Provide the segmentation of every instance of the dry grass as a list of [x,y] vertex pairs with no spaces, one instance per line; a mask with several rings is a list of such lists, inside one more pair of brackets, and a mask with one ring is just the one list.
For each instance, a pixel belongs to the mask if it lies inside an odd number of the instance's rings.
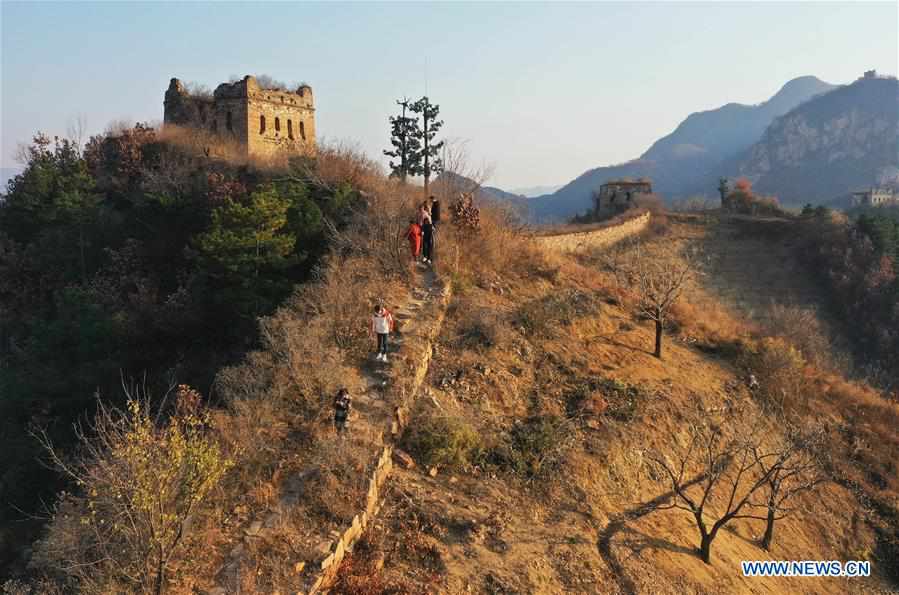
[[[384,513],[396,522],[377,548],[386,561],[381,576],[410,578],[418,588],[442,592],[563,592],[727,593],[758,589],[774,593],[841,593],[847,585],[822,580],[758,579],[750,585],[733,572],[741,560],[767,557],[756,544],[761,528],[749,521],[738,521],[716,540],[713,565],[707,568],[696,555],[689,521],[671,513],[638,514],[641,505],[659,496],[646,475],[642,456],[647,448],[670,449],[672,436],[681,437],[689,419],[739,406],[760,425],[761,436],[778,437],[782,428],[746,390],[743,363],[763,342],[765,329],[717,300],[700,277],[672,315],[669,358],[660,362],[646,352],[652,329],[632,316],[632,296],[617,287],[594,254],[561,259],[544,257],[555,273],[543,277],[510,264],[491,271],[488,260],[455,272],[469,283],[450,312],[430,374],[429,411],[459,419],[483,434],[488,454],[528,420],[563,415],[578,422],[567,434],[574,441],[546,466],[550,473],[528,483],[488,461],[465,472],[448,467],[432,478],[417,470],[401,471]],[[774,387],[791,386],[805,397],[790,401],[793,414],[807,420],[821,416],[840,427],[829,446],[860,489],[831,484],[800,501],[797,515],[779,522],[771,556],[847,559],[852,555],[871,556],[879,549],[876,531],[863,518],[870,477],[879,474],[893,490],[893,477],[886,478],[896,440],[884,434],[895,421],[892,406],[867,388],[851,386],[796,359],[779,368],[777,355],[793,353],[782,337],[772,339],[774,347],[757,364],[771,367],[764,381]],[[549,303],[544,333],[533,333],[515,321],[523,308]],[[481,341],[481,320],[512,322],[502,342]],[[565,315],[565,295],[588,294],[591,306],[579,314]],[[652,241],[688,243],[677,220],[667,237]],[[418,540],[430,554],[389,555]],[[881,583],[876,579],[854,582],[854,589],[872,593]],[[466,529],[453,530],[455,518],[466,519]],[[460,341],[466,328],[479,340]],[[804,349],[821,344],[810,334]],[[435,574],[437,556],[446,565]],[[887,568],[880,553],[877,565]],[[403,522],[414,517],[428,522]]]

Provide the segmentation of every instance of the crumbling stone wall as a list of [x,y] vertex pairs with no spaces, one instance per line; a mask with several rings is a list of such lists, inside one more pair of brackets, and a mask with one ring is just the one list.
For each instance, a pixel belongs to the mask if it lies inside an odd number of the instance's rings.
[[164,99],[164,123],[209,131],[225,139],[236,141],[243,148],[247,156],[270,157],[282,152],[299,153],[315,152],[316,142],[313,93],[311,87],[304,85],[293,91],[263,90],[253,76],[246,76],[243,80],[219,85],[211,97],[192,96],[178,78],[172,78]]
[[623,239],[640,233],[648,227],[651,215],[648,211],[641,215],[623,222],[617,225],[590,231],[558,234],[554,235],[538,236],[535,239],[539,244],[546,248],[563,252],[572,252],[611,245]]

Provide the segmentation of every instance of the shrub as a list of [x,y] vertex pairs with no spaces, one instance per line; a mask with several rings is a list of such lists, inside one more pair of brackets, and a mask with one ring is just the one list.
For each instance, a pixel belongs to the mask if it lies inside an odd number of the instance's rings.
[[508,330],[505,321],[496,313],[490,310],[483,308],[479,309],[467,309],[458,327],[459,340],[464,346],[472,348],[491,348],[504,343]]
[[787,306],[779,304],[773,304],[767,314],[767,326],[770,334],[788,341],[798,348],[805,360],[819,368],[833,367],[834,363],[832,354],[833,345],[814,309],[795,306]]
[[527,333],[538,337],[554,335],[561,331],[560,327],[571,323],[575,318],[595,313],[598,306],[598,300],[591,294],[575,289],[562,292],[550,294],[523,304],[518,310],[515,321]]
[[633,420],[636,416],[640,400],[641,392],[638,388],[616,380],[610,379],[602,379],[599,384],[599,388],[608,403],[608,406],[605,412],[606,415],[618,421],[627,422]]
[[441,466],[463,468],[474,464],[481,458],[484,448],[481,435],[462,418],[442,415],[425,415],[406,428],[401,440],[402,446],[427,466]]
[[56,506],[46,538],[37,544],[36,559],[76,580],[84,593],[129,592],[161,592],[166,582],[166,571],[184,551],[185,527],[203,501],[232,465],[209,432],[210,418],[200,403],[200,394],[184,385],[178,388],[176,408],[166,422],[159,426],[146,398],[128,394],[127,410],[122,411],[100,404],[90,438],[80,430],[83,453],[73,464],[65,461],[49,442],[45,442],[52,462],[77,483],[78,493],[63,493]]
[[790,410],[806,403],[808,397],[804,370],[806,363],[801,353],[782,338],[766,338],[756,344],[748,346],[743,358],[743,365],[757,377],[759,385],[756,393],[763,405],[778,411]]
[[529,479],[543,476],[557,465],[563,451],[571,444],[575,431],[573,424],[568,420],[552,415],[535,415],[522,420],[516,420],[509,431],[501,435],[500,441],[492,450],[490,457],[491,462],[516,474]]

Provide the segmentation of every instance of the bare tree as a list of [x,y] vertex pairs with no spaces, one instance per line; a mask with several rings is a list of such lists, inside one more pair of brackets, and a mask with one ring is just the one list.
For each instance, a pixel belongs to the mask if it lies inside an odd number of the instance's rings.
[[766,460],[756,447],[752,452],[761,473],[767,478],[765,486],[767,490],[761,502],[749,502],[749,507],[766,509],[765,517],[755,517],[766,521],[766,528],[760,544],[765,550],[769,550],[772,541],[775,521],[786,517],[793,511],[792,500],[801,493],[812,491],[827,479],[817,457],[818,447],[823,443],[824,429],[816,428],[806,432],[791,425],[784,440],[775,447],[773,460]]
[[655,323],[655,344],[654,355],[658,358],[662,358],[662,341],[665,323],[671,308],[681,296],[687,283],[695,273],[696,255],[687,252],[680,254],[667,249],[660,249],[646,254],[638,243],[634,250],[627,252],[627,260],[623,263],[614,263],[613,267],[619,282],[631,288],[637,294],[638,302],[637,307],[639,313]]
[[[655,476],[671,488],[669,500],[658,509],[676,508],[690,513],[693,517],[700,536],[699,554],[705,563],[710,564],[711,546],[719,531],[729,522],[738,518],[759,518],[742,512],[750,505],[752,497],[768,484],[770,477],[783,466],[785,454],[777,451],[765,452],[750,438],[726,438],[720,425],[704,420],[690,426],[690,439],[687,447],[672,459],[660,452],[651,452],[646,458]],[[712,505],[718,509],[717,514],[711,510]]]
[[82,113],[70,119],[67,128],[67,136],[76,146],[80,153],[84,150],[86,140],[88,137],[87,127],[88,128],[87,116]]
[[435,193],[445,201],[453,200],[464,194],[475,194],[492,175],[495,169],[493,165],[485,162],[478,164],[473,164],[468,148],[468,139],[453,138],[444,142],[442,158],[443,164],[443,173],[435,182]]

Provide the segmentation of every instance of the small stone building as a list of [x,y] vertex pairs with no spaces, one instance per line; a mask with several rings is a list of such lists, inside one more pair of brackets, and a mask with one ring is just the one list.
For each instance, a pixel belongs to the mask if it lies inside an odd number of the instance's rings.
[[220,84],[211,96],[191,95],[178,78],[172,78],[164,99],[164,124],[195,128],[208,131],[225,139],[232,139],[244,148],[247,156],[270,157],[284,151],[299,153],[315,152],[315,127],[313,93],[311,87],[303,84],[294,91],[263,89],[252,75],[238,81]]
[[880,206],[899,205],[899,196],[893,188],[883,187],[872,187],[865,190],[852,193],[852,204],[855,206]]
[[599,192],[594,193],[594,207],[597,212],[606,211],[612,209],[625,209],[631,207],[635,199],[642,195],[652,195],[652,186],[649,180],[642,179],[637,181],[621,180],[611,180],[600,186]]

